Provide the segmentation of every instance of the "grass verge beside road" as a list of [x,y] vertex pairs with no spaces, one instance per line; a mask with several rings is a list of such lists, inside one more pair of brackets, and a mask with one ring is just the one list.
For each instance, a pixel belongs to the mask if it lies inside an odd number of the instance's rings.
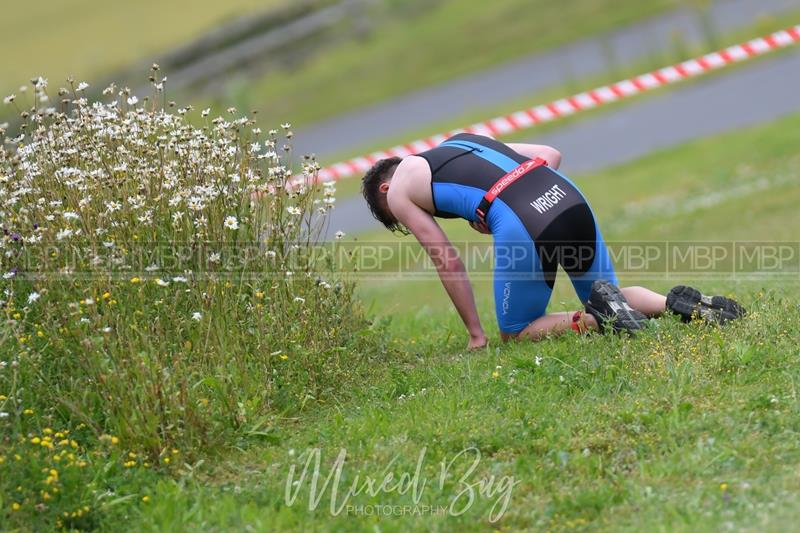
[[[674,50],[598,76],[577,80],[488,108],[473,109],[469,113],[427,126],[411,132],[403,132],[386,139],[376,139],[369,143],[325,158],[322,164],[330,164],[460,128],[495,117],[504,115],[612,83],[714,51],[707,46],[690,47],[677,42]],[[791,47],[777,52],[695,78],[685,80],[676,85],[667,86],[627,99],[622,100],[501,137],[505,142],[524,142],[534,135],[542,135],[599,114],[609,112],[642,99],[652,97],[664,91],[677,90],[691,83],[701,83],[712,76],[725,76],[735,69],[747,68],[756,61],[790,52],[796,48]],[[747,28],[718,37],[717,45],[721,47],[734,45],[755,37],[772,33],[800,20],[800,10],[789,14],[784,18],[763,18]],[[337,182],[338,198],[345,198],[356,194],[360,189],[360,176],[352,176]]]
[[242,109],[257,109],[270,121],[277,123],[290,120],[296,127],[381,101],[419,88],[436,84],[513,59],[626,25],[686,3],[680,0],[658,0],[650,2],[638,2],[634,0],[574,0],[570,2],[555,3],[544,0],[497,0],[489,5],[479,0],[425,2],[417,1],[391,4],[377,15],[370,34],[362,40],[351,40],[320,54],[301,68],[266,75],[259,81],[236,89],[232,95]]

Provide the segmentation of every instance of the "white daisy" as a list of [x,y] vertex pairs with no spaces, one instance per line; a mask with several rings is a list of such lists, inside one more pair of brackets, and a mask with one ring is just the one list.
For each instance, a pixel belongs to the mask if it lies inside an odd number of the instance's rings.
[[233,216],[227,216],[224,222],[224,227],[231,230],[236,230],[239,228],[239,224],[237,219]]

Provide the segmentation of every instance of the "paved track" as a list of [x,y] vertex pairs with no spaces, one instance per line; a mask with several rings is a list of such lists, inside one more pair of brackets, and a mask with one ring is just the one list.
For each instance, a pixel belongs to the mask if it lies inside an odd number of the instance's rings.
[[[602,112],[543,136],[537,136],[535,129],[530,130],[529,141],[554,145],[564,152],[563,171],[568,174],[601,168],[638,158],[654,151],[710,135],[768,121],[790,113],[800,112],[800,47],[793,47],[783,54],[702,80],[634,100],[612,111]],[[362,198],[358,197],[340,200],[330,222],[331,233],[340,229],[348,233],[379,227],[370,215]]]

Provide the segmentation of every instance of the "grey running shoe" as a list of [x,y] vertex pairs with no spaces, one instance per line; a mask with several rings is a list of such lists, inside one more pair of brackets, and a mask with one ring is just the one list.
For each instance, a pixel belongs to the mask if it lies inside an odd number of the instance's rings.
[[713,323],[722,323],[742,317],[747,312],[736,301],[722,296],[706,296],[696,289],[681,285],[671,289],[667,296],[667,308],[681,317],[682,321],[688,322],[697,317]]
[[649,319],[644,314],[630,307],[624,296],[618,287],[605,280],[598,280],[593,283],[590,296],[585,305],[586,312],[595,318],[602,333],[607,322],[610,324],[615,332],[625,331],[631,334],[643,328]]

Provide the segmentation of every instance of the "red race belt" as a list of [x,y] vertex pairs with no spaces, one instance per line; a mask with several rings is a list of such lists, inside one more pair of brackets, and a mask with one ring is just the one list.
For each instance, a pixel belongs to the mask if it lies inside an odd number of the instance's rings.
[[486,216],[490,208],[492,203],[501,192],[516,181],[536,168],[548,165],[544,159],[538,157],[522,163],[518,166],[495,182],[495,183],[484,196],[476,209],[476,214],[479,220],[482,224],[486,224]]

